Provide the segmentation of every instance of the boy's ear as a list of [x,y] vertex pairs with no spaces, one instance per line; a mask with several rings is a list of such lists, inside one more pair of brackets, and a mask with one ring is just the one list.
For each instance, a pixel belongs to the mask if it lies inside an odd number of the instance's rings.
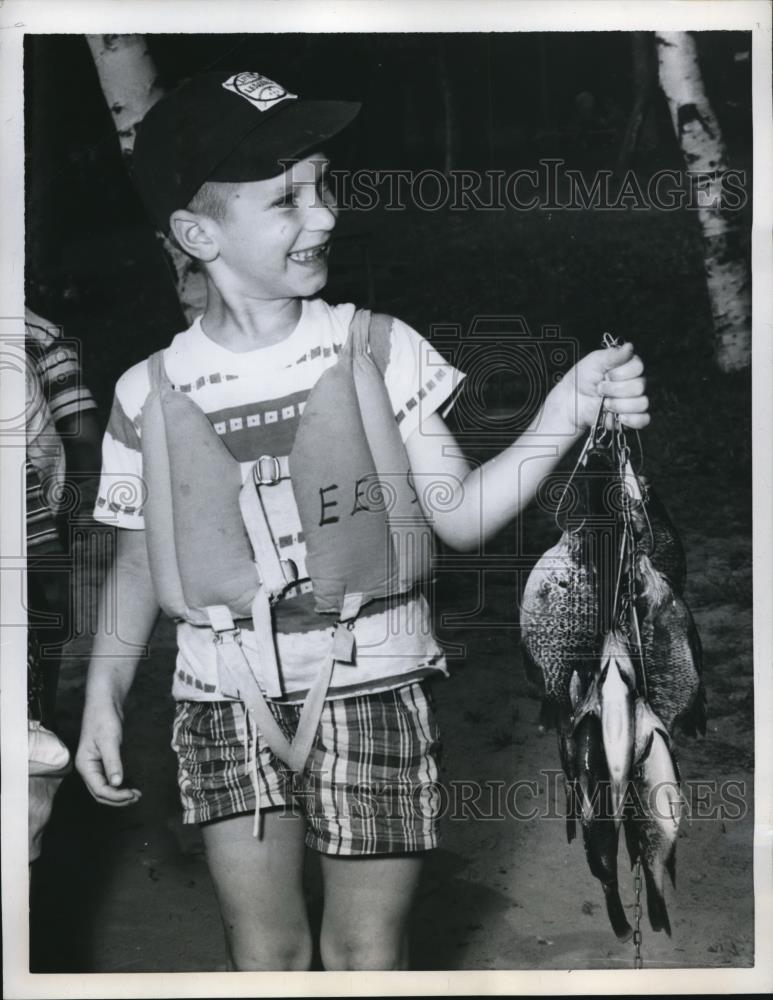
[[204,262],[209,262],[215,259],[219,253],[219,248],[206,218],[185,209],[174,210],[170,217],[170,224],[171,234],[182,249],[192,256]]

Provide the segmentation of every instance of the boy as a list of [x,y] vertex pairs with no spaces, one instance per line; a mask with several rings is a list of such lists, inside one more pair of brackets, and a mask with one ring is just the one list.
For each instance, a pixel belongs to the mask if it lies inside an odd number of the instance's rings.
[[[309,967],[312,946],[302,890],[304,845],[320,851],[325,895],[320,947],[325,969],[403,969],[407,967],[406,924],[424,853],[437,844],[436,818],[416,793],[436,779],[438,738],[423,679],[446,669],[432,635],[423,598],[412,591],[370,603],[354,621],[355,664],[335,663],[308,766],[290,776],[239,700],[226,698],[209,629],[181,621],[173,695],[178,700],[174,738],[186,822],[200,822],[225,928],[231,968],[298,971]],[[208,289],[206,312],[164,352],[165,371],[175,388],[194,397],[247,475],[260,455],[287,456],[300,411],[317,378],[332,365],[346,340],[354,306],[331,307],[316,297],[327,281],[326,255],[337,212],[325,184],[327,161],[319,149],[355,116],[358,105],[304,101],[256,73],[209,73],[190,82],[152,108],[141,127],[135,150],[135,176],[156,223],[203,265]],[[538,425],[509,449],[474,472],[459,458],[438,410],[451,397],[461,375],[436,357],[417,333],[396,319],[389,330],[383,380],[415,483],[443,483],[450,493],[442,507],[428,501],[431,489],[416,494],[435,532],[454,548],[471,548],[507,523],[532,496],[541,479],[595,419],[602,396],[631,428],[649,422],[641,365],[630,346],[593,353],[580,362],[548,396]],[[118,473],[140,482],[140,415],[150,387],[147,361],[121,377],[104,447],[104,479],[96,514],[130,530],[120,530],[117,557],[102,600],[117,594],[121,641],[143,646],[158,614],[138,503],[107,495]],[[297,568],[297,585],[273,606],[273,628],[285,696],[271,703],[271,713],[289,738],[298,724],[298,699],[310,687],[328,653],[329,629],[310,611],[311,587],[292,484],[284,476],[261,492],[273,539]],[[112,635],[98,635],[90,668],[77,766],[95,799],[120,807],[137,801],[139,790],[124,787],[120,751],[123,702],[136,669],[136,658]],[[257,637],[243,631],[244,653],[260,674]],[[253,837],[251,812],[261,808],[261,836]],[[349,441],[330,441],[331,455]],[[371,809],[356,797],[366,788]]]

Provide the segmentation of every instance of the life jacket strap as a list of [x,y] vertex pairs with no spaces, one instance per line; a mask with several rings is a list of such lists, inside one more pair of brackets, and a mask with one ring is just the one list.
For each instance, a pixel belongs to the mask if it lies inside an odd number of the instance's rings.
[[262,498],[253,474],[245,482],[240,492],[239,503],[243,521],[251,542],[257,574],[268,594],[270,600],[275,600],[286,588],[287,582],[268,524]]
[[282,731],[267,705],[264,695],[254,675],[242,646],[241,635],[239,628],[230,629],[215,633],[217,651],[219,682],[222,693],[230,698],[242,701],[247,709],[252,710],[259,729],[274,753],[281,759],[289,764],[294,757],[291,744]]
[[151,391],[159,390],[163,387],[167,387],[171,388],[172,384],[166,372],[164,361],[164,349],[160,349],[148,358],[148,374]]
[[257,681],[242,646],[240,629],[232,628],[216,633],[216,638],[220,686],[224,695],[241,701],[247,711],[252,712],[258,728],[273,753],[293,770],[301,774],[305,769],[319,725],[335,661],[332,656],[328,658],[316,678],[304,701],[294,739],[290,742],[280,728],[267,703],[266,696]]

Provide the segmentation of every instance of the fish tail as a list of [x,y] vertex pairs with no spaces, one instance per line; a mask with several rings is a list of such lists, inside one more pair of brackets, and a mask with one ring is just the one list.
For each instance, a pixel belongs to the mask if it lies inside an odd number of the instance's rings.
[[603,885],[607,912],[610,923],[617,938],[622,941],[628,941],[633,933],[632,928],[625,914],[620,897],[617,882]]
[[645,865],[644,870],[647,892],[647,904],[649,921],[653,931],[658,932],[665,929],[667,936],[671,937],[671,929],[668,914],[662,889],[657,883],[650,869]]

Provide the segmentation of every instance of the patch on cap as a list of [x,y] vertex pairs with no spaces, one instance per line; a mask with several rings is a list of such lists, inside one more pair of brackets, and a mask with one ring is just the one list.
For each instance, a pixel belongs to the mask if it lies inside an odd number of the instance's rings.
[[289,99],[297,99],[297,95],[288,92],[279,84],[256,72],[242,72],[232,76],[222,84],[223,88],[241,96],[263,112],[274,106],[281,101]]

